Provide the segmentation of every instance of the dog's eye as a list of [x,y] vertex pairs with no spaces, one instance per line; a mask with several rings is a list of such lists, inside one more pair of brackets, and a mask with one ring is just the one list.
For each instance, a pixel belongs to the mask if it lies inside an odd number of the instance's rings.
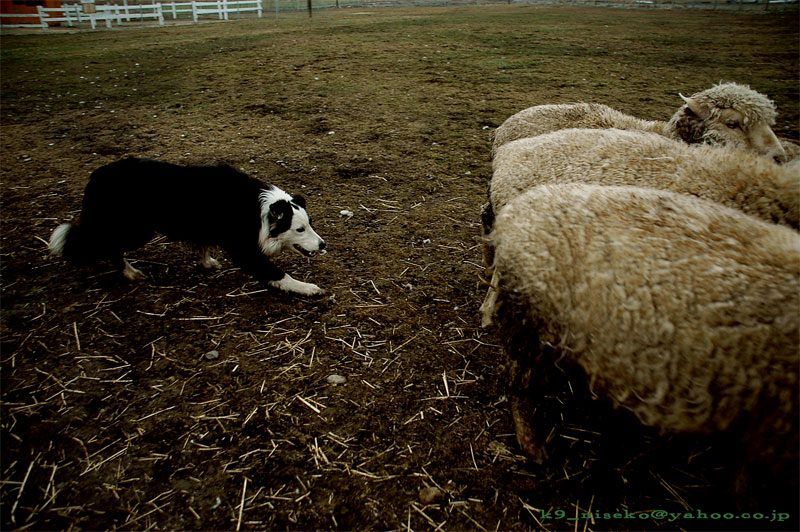
[[301,233],[305,231],[305,228],[303,227],[301,227],[296,230],[296,231]]

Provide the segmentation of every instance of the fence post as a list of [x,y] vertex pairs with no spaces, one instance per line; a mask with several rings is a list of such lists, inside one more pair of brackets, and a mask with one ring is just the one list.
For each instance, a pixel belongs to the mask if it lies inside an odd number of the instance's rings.
[[192,11],[193,21],[196,25],[198,23],[198,19],[196,3],[195,0],[192,0],[191,4],[192,8]]
[[71,7],[74,9],[76,18],[77,20],[77,25],[80,31],[81,29],[82,31],[81,20],[81,9],[79,4],[75,4]]
[[262,18],[262,0],[257,0],[257,10],[258,18]]
[[[49,16],[44,11],[42,6],[37,6],[37,11],[40,19],[40,23],[43,31],[47,31],[48,29],[48,25],[45,19]],[[13,19],[12,22],[14,22]]]

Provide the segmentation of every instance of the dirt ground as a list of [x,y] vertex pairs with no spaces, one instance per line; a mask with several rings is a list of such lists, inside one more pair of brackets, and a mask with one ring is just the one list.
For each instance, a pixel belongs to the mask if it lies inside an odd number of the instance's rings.
[[[553,434],[551,460],[541,465],[526,460],[517,447],[509,414],[502,351],[493,330],[481,330],[477,311],[485,291],[478,215],[490,173],[491,133],[506,117],[532,104],[599,101],[640,117],[666,119],[679,105],[678,91],[689,95],[724,79],[747,83],[774,99],[779,111],[777,134],[798,139],[798,15],[741,16],[710,13],[480,6],[455,8],[351,9],[226,23],[45,35],[2,36],[2,251],[2,482],[0,527],[5,530],[243,530],[380,529],[493,530],[792,529],[797,527],[796,492],[752,491],[746,500],[730,494],[736,463],[729,458],[730,439],[661,437],[595,400],[582,403],[575,418]],[[106,266],[79,269],[47,254],[46,242],[55,226],[79,213],[83,188],[92,169],[129,155],[182,163],[229,162],[257,177],[307,197],[316,230],[328,243],[329,253],[313,260],[285,254],[274,260],[297,278],[314,282],[329,291],[322,299],[287,297],[252,281],[221,255],[222,271],[203,271],[193,250],[160,238],[128,256],[149,278],[132,284]],[[329,384],[331,374],[345,377],[345,384]]]

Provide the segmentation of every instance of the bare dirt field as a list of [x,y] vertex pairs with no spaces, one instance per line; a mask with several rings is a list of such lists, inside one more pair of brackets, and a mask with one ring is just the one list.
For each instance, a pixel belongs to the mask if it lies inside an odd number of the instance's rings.
[[[266,530],[486,530],[797,529],[797,492],[751,489],[745,499],[731,494],[735,468],[731,439],[662,437],[597,401],[588,401],[552,436],[550,460],[541,465],[527,461],[517,448],[507,402],[503,354],[493,330],[482,331],[477,310],[485,291],[478,215],[490,173],[490,134],[508,115],[535,104],[594,100],[649,119],[667,119],[681,103],[677,93],[690,94],[723,80],[745,82],[774,99],[779,109],[778,135],[799,139],[798,14],[758,16],[694,12],[481,6],[452,8],[345,9],[226,23],[45,35],[3,35],[1,56],[2,184],[2,448],[2,530]],[[222,256],[223,269],[209,273],[200,267],[195,251],[160,238],[128,256],[149,280],[131,284],[107,266],[78,268],[48,254],[45,242],[58,224],[76,215],[91,170],[127,155],[180,163],[228,163],[307,198],[316,229],[328,243],[329,253],[310,261],[289,253],[274,260],[295,277],[317,283],[329,292],[321,300],[286,296],[255,283]],[[419,497],[426,487],[439,488],[430,500]],[[329,384],[329,375],[344,376],[345,384]]]

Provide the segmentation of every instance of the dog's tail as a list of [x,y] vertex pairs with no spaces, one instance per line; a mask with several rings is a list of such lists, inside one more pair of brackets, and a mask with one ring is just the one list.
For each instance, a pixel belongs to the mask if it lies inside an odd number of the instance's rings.
[[50,238],[48,247],[53,255],[63,256],[69,260],[77,262],[82,262],[90,258],[88,243],[84,232],[80,226],[67,223],[60,225],[55,229]]

